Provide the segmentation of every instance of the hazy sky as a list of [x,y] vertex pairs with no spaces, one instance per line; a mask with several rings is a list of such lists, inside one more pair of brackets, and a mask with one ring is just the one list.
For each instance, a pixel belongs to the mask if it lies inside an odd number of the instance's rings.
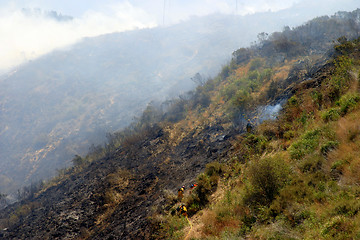
[[[107,14],[111,13],[114,6],[121,4],[127,3],[131,5],[135,8],[139,8],[150,14],[154,19],[163,20],[164,4],[165,6],[165,16],[167,15],[167,20],[183,18],[189,15],[202,15],[215,12],[230,13],[235,13],[237,5],[239,14],[251,13],[270,10],[274,11],[286,8],[297,2],[302,0],[218,0],[131,0],[104,0],[100,1],[90,0],[14,0],[0,0],[0,6],[5,7],[13,6],[18,7],[22,7],[39,8],[49,10],[56,10],[64,14],[71,15],[75,17],[79,17],[90,11],[101,12]],[[178,13],[174,17],[173,13]]]
[[[102,34],[133,29],[173,24],[195,15],[200,16],[215,13],[222,13],[243,15],[267,11],[276,11],[296,6],[306,5],[323,4],[319,10],[319,14],[333,14],[324,10],[331,6],[336,10],[354,10],[356,5],[360,5],[359,0],[241,0],[131,0],[104,0],[100,1],[90,0],[0,0],[0,74],[13,66],[32,59],[49,52],[56,48],[63,47],[74,43],[84,37],[96,36]],[[53,11],[74,17],[73,21],[59,22],[39,14],[31,15],[23,13],[22,8],[33,9],[41,9],[41,11]]]

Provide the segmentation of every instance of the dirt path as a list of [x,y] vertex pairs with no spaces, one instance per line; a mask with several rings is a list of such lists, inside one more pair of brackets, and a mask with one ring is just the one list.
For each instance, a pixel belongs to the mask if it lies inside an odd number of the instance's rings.
[[[184,227],[185,236],[184,240],[188,240],[193,238],[197,239],[201,239],[203,237],[203,233],[204,223],[203,218],[206,218],[211,210],[205,209],[203,209],[187,220],[189,220],[189,226],[185,228]],[[224,185],[221,181],[218,183],[218,187],[216,191],[210,196],[209,200],[210,204],[212,204],[222,199],[225,193],[225,189],[226,187]]]

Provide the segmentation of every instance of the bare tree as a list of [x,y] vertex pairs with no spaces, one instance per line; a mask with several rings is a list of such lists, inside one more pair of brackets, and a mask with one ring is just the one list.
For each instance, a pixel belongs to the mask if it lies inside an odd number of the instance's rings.
[[2,193],[0,193],[0,209],[1,209],[7,206],[7,200],[6,199],[7,195]]
[[194,75],[195,76],[190,79],[199,86],[203,86],[206,82],[206,79],[199,73],[197,73]]

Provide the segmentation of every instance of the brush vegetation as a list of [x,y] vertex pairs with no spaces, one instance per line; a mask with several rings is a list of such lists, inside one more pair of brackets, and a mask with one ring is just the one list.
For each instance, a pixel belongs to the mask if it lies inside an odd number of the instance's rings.
[[[358,201],[360,194],[360,128],[358,123],[360,98],[359,88],[360,64],[360,39],[353,37],[359,34],[353,31],[355,22],[350,13],[348,17],[318,18],[294,29],[285,28],[281,33],[259,34],[259,43],[249,48],[242,48],[234,52],[232,59],[215,78],[205,80],[199,73],[192,78],[198,85],[196,89],[160,105],[150,104],[139,118],[130,126],[121,131],[107,135],[108,142],[103,146],[93,146],[85,157],[75,155],[72,167],[60,170],[57,177],[23,194],[20,198],[21,202],[10,207],[0,214],[0,226],[16,233],[22,231],[23,237],[34,232],[25,232],[40,213],[48,216],[56,210],[62,214],[56,215],[62,222],[72,226],[79,224],[81,228],[66,232],[68,238],[94,239],[114,236],[114,230],[123,237],[155,239],[360,239],[360,205]],[[175,195],[178,185],[196,181],[199,185],[191,191],[187,190],[181,202]],[[275,116],[264,120],[264,107],[282,103],[282,110]],[[47,193],[55,199],[64,192],[68,194],[64,200],[52,202],[49,208],[40,207],[47,204]],[[186,204],[189,220],[177,214],[177,206],[181,203]],[[47,222],[48,238],[56,236],[61,229],[49,229],[55,221]],[[343,35],[355,40],[348,41]],[[67,185],[76,190],[67,190]]]
[[[210,174],[211,164],[197,179],[202,185],[198,190],[187,197],[186,202],[189,207],[189,214],[194,220],[193,224],[197,225],[196,231],[184,227],[177,230],[189,235],[191,239],[360,239],[360,190],[359,186],[360,182],[360,130],[359,126],[360,110],[359,80],[360,60],[360,39],[350,41],[339,39],[333,56],[321,71],[321,81],[317,75],[312,79],[299,85],[294,95],[288,99],[277,119],[263,122],[251,132],[240,135],[237,141],[233,143],[234,150],[228,159],[220,159],[220,163],[213,163],[216,167],[215,175]],[[280,65],[270,70],[260,68],[265,64],[258,58],[236,69],[233,74],[228,76],[217,98],[225,103],[224,105],[231,113],[240,104],[243,110],[247,105],[247,98],[261,99],[261,93],[255,94],[258,87],[250,88],[254,82],[263,85],[270,82],[267,91],[271,91],[271,83],[274,74],[263,74],[279,71]],[[241,83],[241,78],[236,79],[236,72],[245,72],[243,78],[256,80],[255,82],[249,81],[238,90]],[[166,232],[165,238],[171,239],[177,232]],[[161,229],[171,228],[173,222],[167,221]],[[249,70],[256,66],[257,75]],[[265,81],[259,76],[269,76]],[[207,197],[200,198],[204,192]]]

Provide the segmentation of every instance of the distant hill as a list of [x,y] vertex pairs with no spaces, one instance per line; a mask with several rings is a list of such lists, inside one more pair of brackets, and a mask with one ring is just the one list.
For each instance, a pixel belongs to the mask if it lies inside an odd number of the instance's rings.
[[64,15],[55,11],[44,11],[38,8],[33,9],[31,8],[24,8],[20,11],[26,16],[35,17],[46,17],[53,20],[57,21],[62,22],[70,21],[74,19],[72,16]]

